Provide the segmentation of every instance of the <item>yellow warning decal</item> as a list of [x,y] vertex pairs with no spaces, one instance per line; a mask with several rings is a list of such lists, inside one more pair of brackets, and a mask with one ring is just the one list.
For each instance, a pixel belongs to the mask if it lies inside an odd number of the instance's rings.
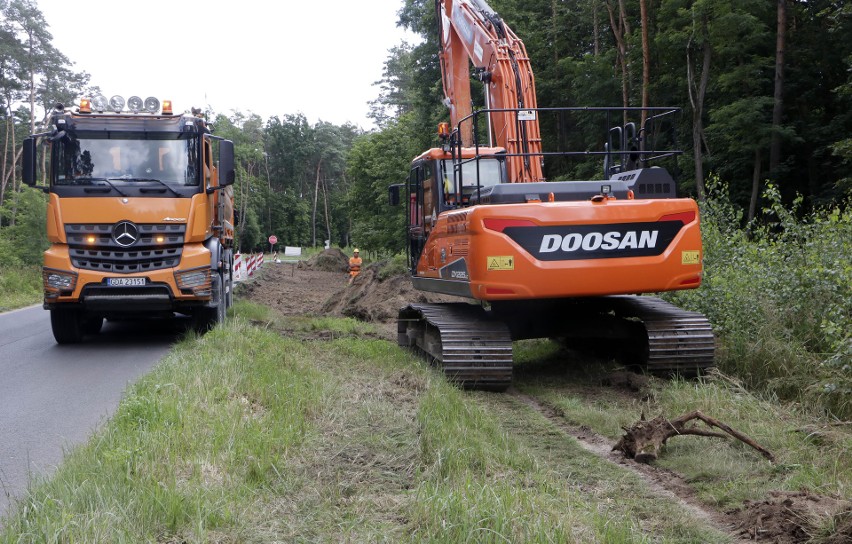
[[514,270],[515,260],[513,256],[487,256],[487,268],[489,271],[494,270]]
[[682,265],[695,265],[700,263],[700,252],[696,250],[690,251],[682,251]]

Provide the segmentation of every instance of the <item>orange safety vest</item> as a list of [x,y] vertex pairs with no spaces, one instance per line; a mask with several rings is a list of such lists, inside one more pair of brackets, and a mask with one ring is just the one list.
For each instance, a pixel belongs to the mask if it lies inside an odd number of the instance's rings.
[[362,260],[360,257],[351,257],[349,260],[349,267],[350,275],[353,277],[358,275],[360,271]]

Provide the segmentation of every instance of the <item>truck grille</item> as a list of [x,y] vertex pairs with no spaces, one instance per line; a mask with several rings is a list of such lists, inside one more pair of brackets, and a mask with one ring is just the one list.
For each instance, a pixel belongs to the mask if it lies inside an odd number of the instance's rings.
[[[114,224],[69,224],[65,228],[72,265],[81,269],[123,274],[139,273],[173,267],[177,266],[181,258],[186,228],[184,224],[134,224],[138,232],[135,242],[124,248],[113,238]],[[160,235],[164,238],[161,243],[156,240]]]

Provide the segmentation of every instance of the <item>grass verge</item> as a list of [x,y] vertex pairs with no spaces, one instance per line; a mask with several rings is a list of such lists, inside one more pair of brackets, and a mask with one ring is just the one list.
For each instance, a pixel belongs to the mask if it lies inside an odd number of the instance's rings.
[[[460,391],[411,354],[386,341],[374,338],[370,327],[344,319],[284,320],[265,307],[239,302],[234,319],[201,338],[187,337],[154,371],[130,388],[113,418],[86,445],[71,452],[52,478],[35,484],[6,522],[0,542],[502,542],[729,542],[730,537],[653,492],[635,475],[586,451],[541,414],[509,395]],[[663,409],[679,412],[692,404],[736,427],[752,418],[761,425],[742,429],[769,443],[784,464],[774,468],[735,444],[721,444],[719,466],[707,464],[702,438],[684,437],[672,441],[660,463],[688,475],[704,501],[724,507],[769,487],[807,486],[827,492],[848,493],[848,441],[818,447],[792,428],[804,422],[723,383],[703,385],[676,383],[659,385],[648,399],[638,400],[600,388],[592,375],[566,372],[557,349],[539,342],[518,344],[519,386],[562,408],[566,419],[579,421],[610,437],[618,434],[618,425],[636,418],[639,410]]]
[[0,267],[0,312],[28,306],[40,302],[42,298],[42,286],[41,267],[33,266],[23,266],[15,268]]
[[848,425],[839,425],[829,420],[815,418],[798,410],[797,406],[755,396],[734,380],[721,374],[711,375],[699,381],[671,381],[651,379],[647,390],[635,393],[612,387],[600,387],[611,367],[578,365],[578,356],[546,341],[531,341],[516,344],[516,357],[521,361],[516,376],[518,389],[544,400],[559,411],[569,424],[586,426],[615,442],[622,433],[622,427],[630,425],[644,415],[648,420],[660,414],[670,419],[698,410],[744,433],[775,454],[777,463],[767,463],[753,450],[740,441],[691,436],[674,437],[668,442],[657,464],[681,474],[695,490],[702,501],[721,510],[737,507],[745,500],[762,500],[770,490],[806,491],[848,499],[852,496],[852,436]]

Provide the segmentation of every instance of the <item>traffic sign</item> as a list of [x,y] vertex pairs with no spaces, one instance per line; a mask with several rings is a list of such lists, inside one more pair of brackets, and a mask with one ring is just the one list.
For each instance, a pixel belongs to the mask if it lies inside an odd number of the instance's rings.
[[268,240],[270,244],[274,245],[275,244],[278,242],[277,237],[274,235],[270,235]]

